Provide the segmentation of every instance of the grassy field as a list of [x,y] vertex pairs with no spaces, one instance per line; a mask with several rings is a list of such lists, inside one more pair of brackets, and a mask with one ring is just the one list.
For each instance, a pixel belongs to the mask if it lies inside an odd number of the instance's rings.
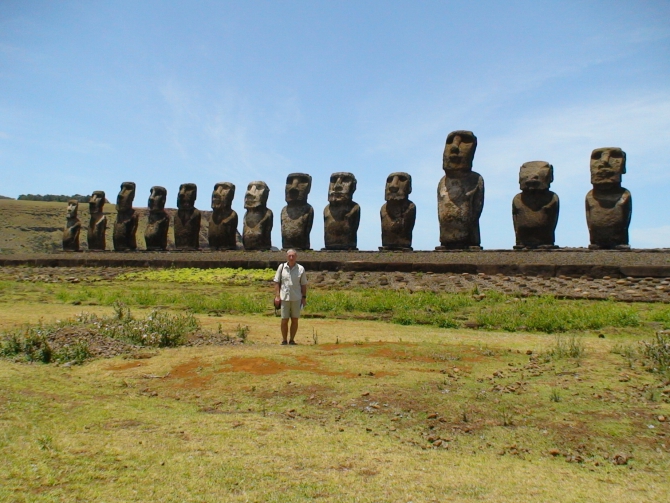
[[[302,319],[297,347],[279,346],[278,321],[268,308],[271,290],[261,275],[244,282],[217,285],[151,280],[64,285],[4,282],[0,286],[0,328],[10,332],[27,323],[48,325],[83,312],[112,316],[122,301],[138,320],[156,308],[172,313],[192,312],[203,330],[235,332],[239,326],[249,326],[246,343],[238,345],[164,348],[125,358],[101,359],[70,366],[0,360],[0,501],[217,501],[493,501],[508,502],[543,501],[664,501],[669,489],[670,382],[666,374],[648,371],[655,365],[641,350],[670,319],[666,306],[528,298],[417,295],[359,290],[344,292],[310,291],[307,313],[317,317]],[[459,328],[442,328],[439,316],[454,320]]]

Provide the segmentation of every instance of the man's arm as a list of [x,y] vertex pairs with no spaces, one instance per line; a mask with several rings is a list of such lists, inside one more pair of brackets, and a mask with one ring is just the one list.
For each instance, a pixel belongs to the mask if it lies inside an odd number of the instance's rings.
[[307,301],[306,298],[307,290],[307,286],[306,284],[302,284],[301,287],[301,294],[302,296],[301,301],[301,305],[304,306],[305,306]]

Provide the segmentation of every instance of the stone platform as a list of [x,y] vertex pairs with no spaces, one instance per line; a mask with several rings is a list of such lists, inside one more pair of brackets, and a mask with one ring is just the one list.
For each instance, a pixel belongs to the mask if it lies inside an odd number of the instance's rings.
[[[430,251],[396,252],[358,251],[353,252],[313,251],[303,251],[298,253],[298,261],[311,271],[392,272],[413,272],[455,274],[515,275],[549,277],[579,277],[602,278],[643,277],[658,278],[670,277],[670,249],[616,251],[590,250],[581,248],[534,251],[491,250],[438,252]],[[93,252],[10,255],[0,256],[0,266],[69,267],[198,268],[275,268],[286,259],[283,251],[256,252],[242,251],[212,252],[208,251],[192,252],[143,252],[121,253],[105,251]]]

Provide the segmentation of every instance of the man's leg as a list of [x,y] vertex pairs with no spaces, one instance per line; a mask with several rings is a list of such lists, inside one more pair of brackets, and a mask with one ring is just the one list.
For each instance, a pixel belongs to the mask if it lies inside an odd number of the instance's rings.
[[290,342],[294,342],[294,339],[298,329],[298,325],[299,319],[297,318],[291,318],[290,335]]
[[282,318],[281,323],[281,327],[282,339],[283,343],[287,343],[288,329],[288,325],[289,319],[287,318]]

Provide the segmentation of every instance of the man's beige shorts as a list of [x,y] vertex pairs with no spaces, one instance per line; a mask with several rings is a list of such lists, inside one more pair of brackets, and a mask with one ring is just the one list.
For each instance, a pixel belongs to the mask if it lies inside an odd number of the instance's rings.
[[296,301],[281,301],[281,319],[292,318],[299,318],[301,310],[300,308],[301,304],[300,300]]

